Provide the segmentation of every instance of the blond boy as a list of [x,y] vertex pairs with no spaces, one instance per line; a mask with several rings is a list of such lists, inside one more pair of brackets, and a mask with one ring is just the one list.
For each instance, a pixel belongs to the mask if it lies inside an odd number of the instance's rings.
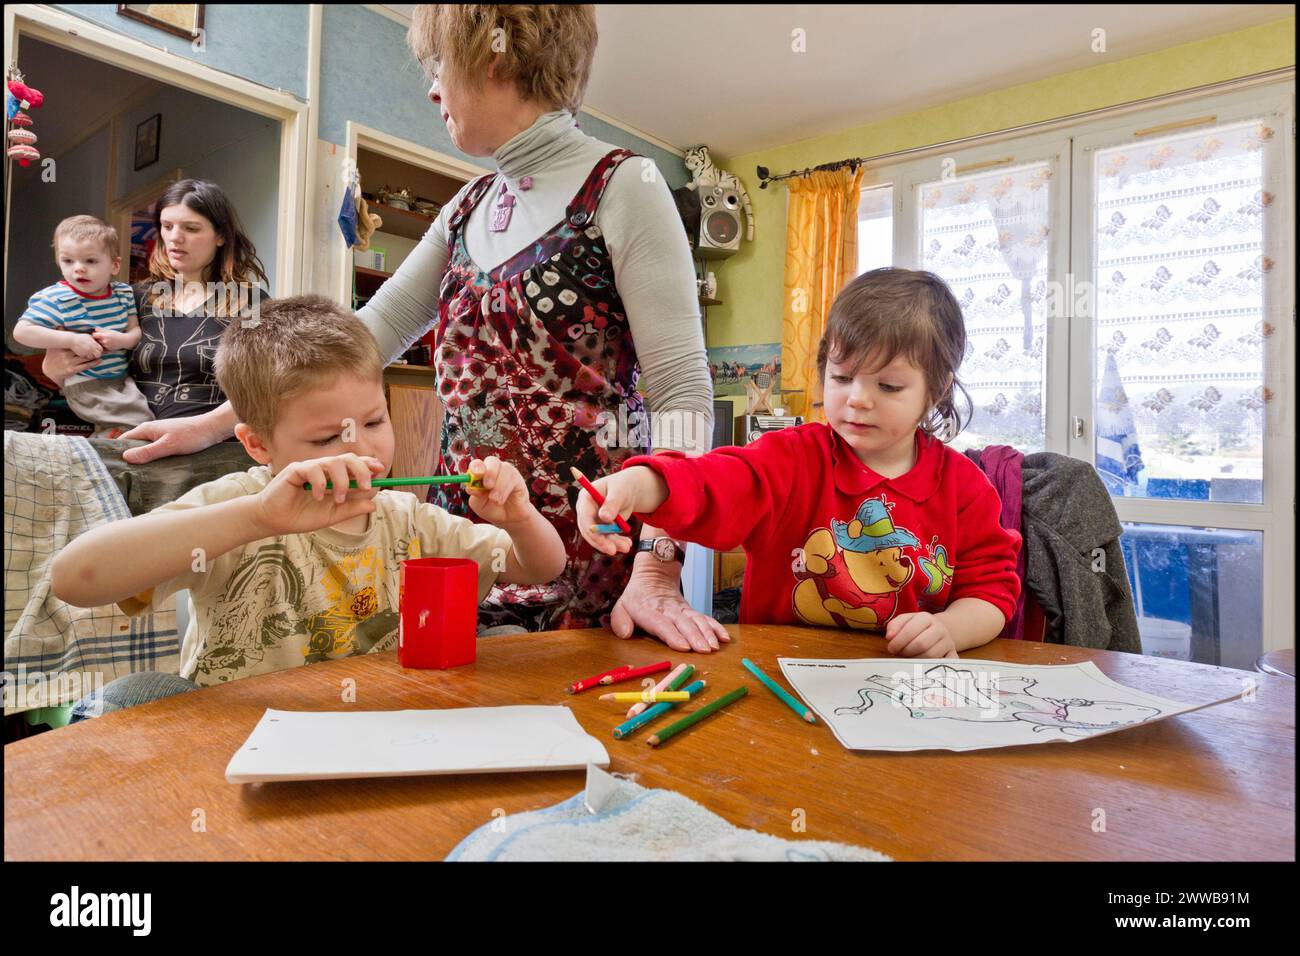
[[470,491],[470,506],[486,524],[457,517],[406,492],[370,487],[370,480],[389,474],[396,444],[383,393],[383,362],[373,337],[354,314],[317,295],[269,301],[256,321],[231,320],[216,356],[216,377],[240,419],[235,435],[260,466],[204,484],[147,515],[98,528],[73,541],[55,561],[52,586],[56,596],[81,607],[116,603],[130,614],[142,613],[179,589],[190,589],[194,611],[182,648],[181,676],[203,686],[302,664],[396,647],[400,561],[420,557],[466,557],[479,563],[476,600],[481,601],[495,582],[548,583],[562,572],[566,555],[559,535],[530,502],[523,478],[512,465],[492,457],[471,462],[470,473],[482,476],[483,489]]

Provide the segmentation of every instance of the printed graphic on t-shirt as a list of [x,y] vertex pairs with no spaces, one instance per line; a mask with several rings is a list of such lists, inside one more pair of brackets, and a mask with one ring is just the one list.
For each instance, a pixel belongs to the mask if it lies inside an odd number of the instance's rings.
[[[803,547],[803,561],[792,596],[795,615],[810,625],[883,630],[898,609],[898,594],[911,582],[919,564],[927,580],[922,595],[933,600],[951,583],[954,570],[945,547],[934,536],[926,549],[909,529],[895,526],[889,510],[894,506],[882,495],[862,501],[849,522],[832,517],[829,528],[820,527],[810,533]],[[935,609],[942,607],[935,599]]]
[[395,646],[399,611],[384,597],[390,592],[387,567],[399,568],[401,559],[421,557],[419,539],[413,536],[409,541],[398,541],[393,555],[386,556],[381,549],[371,545],[318,568],[307,568],[311,580],[288,558],[284,544],[272,542],[258,548],[238,563],[212,613],[208,643],[199,657],[194,680],[201,685],[223,682],[265,671],[359,654]]

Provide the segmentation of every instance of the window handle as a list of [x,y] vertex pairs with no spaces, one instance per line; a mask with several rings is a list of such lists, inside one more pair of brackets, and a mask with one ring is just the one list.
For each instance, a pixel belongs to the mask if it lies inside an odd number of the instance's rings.
[[1072,425],[1073,437],[1076,439],[1082,439],[1085,434],[1085,419],[1075,415],[1072,419]]

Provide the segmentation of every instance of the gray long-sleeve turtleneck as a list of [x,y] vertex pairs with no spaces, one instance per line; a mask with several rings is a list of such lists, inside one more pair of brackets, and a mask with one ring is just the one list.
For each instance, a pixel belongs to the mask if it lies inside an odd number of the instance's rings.
[[[693,425],[675,431],[689,440],[693,433],[703,441],[672,442],[685,450],[707,450],[711,438],[712,391],[689,246],[666,181],[651,159],[630,158],[619,166],[609,181],[594,220],[604,234],[642,371],[649,407],[658,415],[692,416]],[[563,220],[567,206],[599,159],[615,147],[582,133],[567,110],[542,114],[530,127],[508,140],[493,156],[516,201],[507,231],[489,231],[496,184],[463,224],[467,251],[478,267],[489,271],[532,243]],[[465,194],[463,188],[443,209],[420,243],[358,314],[378,340],[382,354],[392,361],[428,330],[436,314],[438,290],[449,260],[448,219]],[[519,178],[532,176],[532,188],[519,190]]]

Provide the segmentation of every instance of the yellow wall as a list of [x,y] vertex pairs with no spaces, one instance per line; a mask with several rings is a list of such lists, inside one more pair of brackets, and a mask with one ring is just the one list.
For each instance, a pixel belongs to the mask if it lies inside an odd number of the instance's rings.
[[856,156],[871,156],[1004,129],[1181,90],[1295,64],[1295,17],[1014,87],[841,132],[734,157],[714,156],[715,162],[740,176],[749,189],[756,220],[755,240],[728,260],[708,265],[718,275],[719,297],[725,304],[707,309],[707,339],[710,347],[780,341],[786,190],[780,183],[758,190],[755,165],[766,165],[774,174]]

